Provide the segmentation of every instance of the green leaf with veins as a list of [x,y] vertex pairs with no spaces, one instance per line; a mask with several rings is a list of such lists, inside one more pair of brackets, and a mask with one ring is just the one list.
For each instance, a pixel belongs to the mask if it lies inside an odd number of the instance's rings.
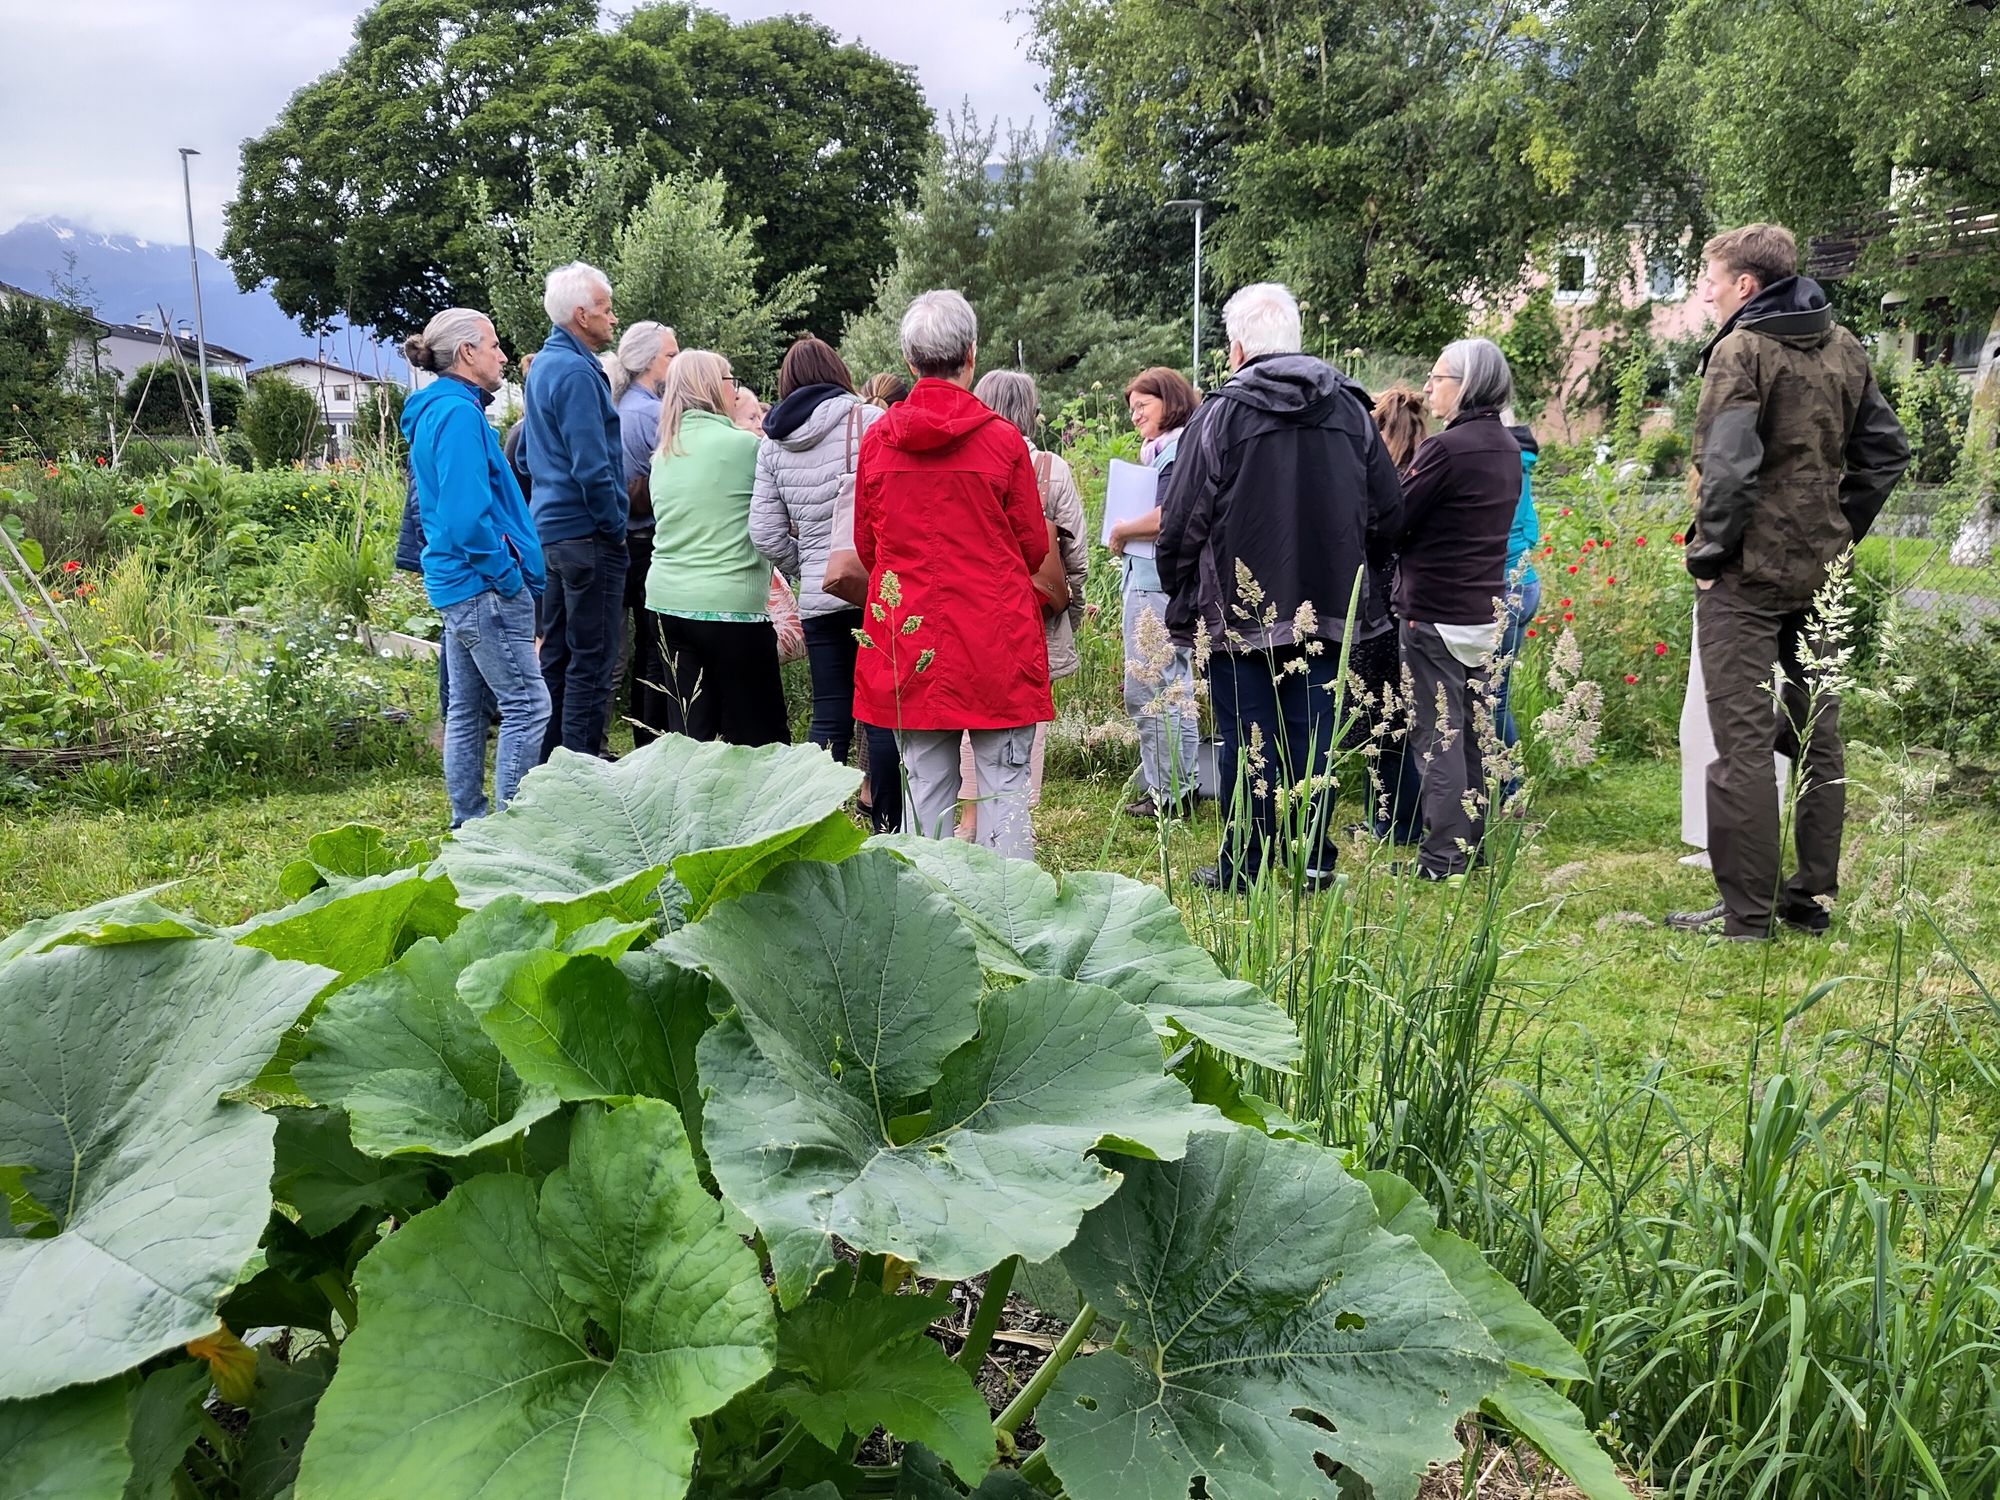
[[947,1298],[888,1295],[863,1282],[850,1295],[823,1282],[813,1296],[779,1322],[777,1365],[798,1378],[778,1388],[778,1400],[825,1448],[838,1450],[846,1433],[864,1440],[879,1426],[901,1441],[923,1443],[939,1453],[969,1483],[992,1467],[996,1455],[991,1413],[969,1377],[927,1333],[931,1324],[951,1311]]
[[1298,1032],[1284,1012],[1251,983],[1225,977],[1211,956],[1189,938],[1176,909],[1160,889],[1107,872],[1070,873],[1059,881],[1028,861],[1007,859],[961,841],[882,835],[871,839],[867,847],[889,849],[909,860],[947,891],[978,936],[982,960],[993,973],[1061,976],[1104,986],[1146,1013],[1162,1037],[1179,1028],[1219,1051],[1282,1072],[1291,1072],[1299,1054]]
[[755,886],[776,864],[795,859],[840,859],[860,845],[860,833],[840,809],[859,784],[860,773],[836,764],[815,745],[740,747],[667,735],[612,762],[561,751],[525,779],[520,794],[504,812],[463,825],[438,858],[467,903],[476,906],[508,893],[522,894],[554,909],[576,909],[595,918],[692,920],[714,903]]
[[1042,1260],[1069,1240],[1082,1213],[1115,1191],[1118,1175],[1090,1155],[1100,1146],[1172,1157],[1184,1150],[1188,1132],[1219,1120],[1161,1072],[1160,1050],[1144,1017],[1103,988],[1048,978],[981,995],[971,936],[921,873],[878,851],[834,865],[796,864],[777,873],[764,890],[723,906],[667,942],[668,955],[706,969],[736,1004],[699,1045],[706,1149],[719,1184],[765,1235],[783,1305],[795,1306],[832,1262],[832,1236],[864,1252],[894,1254],[938,1278],[959,1279],[988,1269],[1011,1254]]
[[1320,1460],[1350,1467],[1381,1500],[1408,1500],[1431,1462],[1459,1454],[1455,1425],[1506,1377],[1498,1350],[1445,1275],[1413,1241],[1381,1228],[1367,1188],[1322,1148],[1234,1128],[1195,1136],[1181,1162],[1132,1164],[1118,1197],[1088,1215],[1062,1262],[1105,1319],[1124,1323],[1130,1354],[1108,1351],[1071,1361],[1034,1414],[1053,1468],[1074,1500],[1184,1500],[1198,1475],[1212,1500],[1331,1500],[1343,1493]]
[[486,1174],[458,1186],[442,1206],[416,1217],[364,1260],[355,1280],[364,1318],[342,1348],[338,1372],[318,1407],[297,1483],[297,1500],[366,1500],[419,1492],[432,1500],[589,1500],[622,1495],[680,1496],[688,1487],[697,1448],[690,1424],[761,1380],[773,1365],[775,1318],[756,1258],[725,1225],[722,1207],[701,1188],[679,1117],[665,1104],[645,1100],[613,1110],[589,1107],[577,1117],[568,1161],[537,1188],[518,1174]]
[[217,1306],[253,1253],[270,1212],[274,1120],[247,1106],[220,1102],[220,1095],[248,1081],[330,975],[323,969],[280,961],[219,939],[202,937],[59,949],[17,958],[0,969],[0,1164],[28,1169],[27,1187],[58,1228],[45,1238],[0,1237],[0,1325],[7,1329],[8,1356],[0,1361],[0,1399],[31,1396],[120,1373],[143,1359],[214,1330]]

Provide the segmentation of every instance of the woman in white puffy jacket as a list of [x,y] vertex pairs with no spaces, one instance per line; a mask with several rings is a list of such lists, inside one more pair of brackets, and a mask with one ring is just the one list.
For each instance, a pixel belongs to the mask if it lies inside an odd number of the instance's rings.
[[[838,499],[844,483],[851,485],[863,431],[883,413],[858,399],[847,367],[831,345],[809,336],[792,344],[781,365],[776,403],[766,415],[757,459],[749,522],[752,543],[779,570],[795,581],[807,647],[813,702],[809,739],[844,764],[852,744],[856,629],[862,625],[861,609],[821,590]],[[900,765],[893,730],[865,724],[872,803],[866,810],[877,832],[900,828],[902,808]]]

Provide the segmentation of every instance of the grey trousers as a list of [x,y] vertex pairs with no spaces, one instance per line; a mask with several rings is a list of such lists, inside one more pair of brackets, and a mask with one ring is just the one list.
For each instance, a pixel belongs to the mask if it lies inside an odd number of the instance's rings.
[[1464,873],[1474,861],[1483,832],[1488,791],[1474,708],[1476,700],[1491,690],[1486,667],[1469,668],[1454,657],[1434,624],[1407,622],[1402,626],[1403,660],[1412,680],[1411,742],[1420,771],[1425,832],[1419,858],[1423,870],[1436,876]]
[[1034,845],[1030,809],[1030,767],[1035,725],[989,730],[900,730],[896,734],[908,787],[904,816],[904,831],[934,838],[951,838],[956,825],[960,780],[960,737],[969,733],[978,798],[975,804],[976,842],[1005,857],[1034,859]]
[[[1173,646],[1168,656],[1163,623],[1169,596],[1163,592],[1129,589],[1123,593],[1124,705],[1137,730],[1143,788],[1161,803],[1192,793],[1195,781],[1199,731],[1190,648]],[[1149,661],[1139,647],[1140,617],[1148,610],[1161,622],[1155,660]]]

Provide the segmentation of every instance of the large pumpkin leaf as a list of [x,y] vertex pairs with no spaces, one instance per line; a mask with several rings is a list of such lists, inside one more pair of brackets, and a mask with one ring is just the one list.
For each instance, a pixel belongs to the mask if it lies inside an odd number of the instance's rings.
[[467,968],[458,985],[459,995],[523,1081],[570,1101],[647,1095],[682,1107],[699,1102],[694,1084],[696,1043],[713,1021],[708,1004],[709,980],[652,950],[612,958],[543,948],[484,960]]
[[356,1277],[363,1321],[343,1348],[338,1371],[317,1411],[296,1487],[299,1500],[375,1500],[384,1495],[421,1494],[432,1500],[581,1500],[609,1496],[680,1496],[689,1482],[696,1447],[690,1424],[762,1378],[773,1366],[774,1317],[755,1257],[724,1225],[722,1207],[701,1189],[678,1116],[665,1104],[645,1101],[608,1112],[591,1108],[577,1119],[568,1163],[551,1174],[539,1193],[521,1176],[492,1174],[472,1179],[382,1244]]
[[0,1500],[122,1500],[132,1466],[127,1444],[130,1423],[127,1380],[112,1379],[27,1400],[0,1401]]
[[187,1361],[155,1370],[132,1392],[129,1404],[130,1432],[126,1442],[133,1469],[124,1489],[124,1500],[175,1500],[177,1480],[187,1453],[199,1433],[202,1405],[212,1385],[208,1367],[200,1361]]
[[503,813],[463,825],[439,856],[465,901],[476,906],[512,891],[547,905],[597,916],[695,918],[717,901],[754,886],[770,868],[791,859],[840,859],[860,845],[860,832],[839,809],[859,785],[859,772],[836,764],[814,745],[739,747],[668,735],[611,763],[561,750],[525,779],[520,794]]
[[8,1357],[0,1361],[0,1397],[24,1397],[119,1373],[154,1353],[213,1330],[219,1302],[255,1250],[271,1206],[273,1120],[248,1106],[221,1103],[218,1096],[250,1079],[329,975],[323,969],[283,962],[217,939],[167,939],[105,947],[69,947],[16,959],[0,970],[0,1165],[26,1167],[34,1197],[53,1217],[57,1232],[46,1238],[0,1238],[0,1327],[7,1329]]
[[406,926],[414,921],[423,932],[436,928],[435,909],[450,909],[455,903],[450,883],[414,870],[403,869],[325,885],[285,907],[253,917],[231,931],[240,943],[285,958],[320,964],[349,981],[382,968],[395,958]]
[[995,1462],[995,1442],[988,1405],[968,1376],[927,1333],[931,1324],[951,1310],[943,1297],[889,1296],[865,1282],[853,1287],[851,1296],[824,1283],[814,1296],[779,1323],[777,1362],[794,1379],[778,1390],[778,1399],[823,1447],[837,1449],[848,1432],[863,1440],[879,1425],[899,1440],[929,1445],[969,1482],[976,1482]]
[[1052,1466],[1075,1500],[1184,1500],[1196,1475],[1212,1500],[1333,1500],[1342,1490],[1318,1464],[1319,1455],[1354,1470],[1382,1500],[1412,1497],[1429,1463],[1459,1454],[1454,1424],[1505,1378],[1498,1351],[1443,1273],[1414,1242],[1380,1228],[1368,1189],[1322,1148],[1232,1129],[1196,1136],[1180,1163],[1134,1163],[1118,1196],[1089,1215],[1062,1260],[1086,1296],[1113,1322],[1124,1321],[1131,1356],[1109,1350],[1068,1364],[1035,1414]]
[[237,1476],[240,1500],[273,1500],[289,1491],[295,1481],[303,1448],[313,1424],[317,1406],[334,1372],[331,1352],[324,1349],[288,1364],[269,1357],[260,1359],[250,1419],[243,1437]]
[[107,899],[81,909],[30,921],[0,939],[0,966],[24,953],[41,952],[69,944],[109,945],[153,939],[212,935],[215,929],[197,919],[169,910],[150,898],[170,887],[170,883]]
[[1105,986],[1146,1013],[1163,1036],[1176,1026],[1221,1052],[1281,1071],[1291,1071],[1299,1055],[1299,1037],[1289,1017],[1253,984],[1224,977],[1211,955],[1191,941],[1172,902],[1157,888],[1107,872],[1073,873],[1060,882],[1027,861],[1005,859],[962,841],[898,836],[872,838],[869,846],[888,848],[909,860],[944,888],[976,927],[989,968],[1023,972],[1064,977]]
[[1437,1226],[1434,1211],[1413,1185],[1394,1173],[1376,1171],[1365,1178],[1385,1229],[1412,1237],[1440,1267],[1486,1329],[1511,1367],[1509,1375],[1483,1402],[1486,1410],[1522,1437],[1565,1472],[1590,1500],[1629,1500],[1630,1493],[1576,1405],[1545,1383],[1545,1378],[1584,1380],[1590,1375],[1579,1353],[1560,1332],[1488,1263],[1475,1245]]
[[354,1145],[374,1157],[424,1152],[455,1158],[514,1137],[559,1105],[553,1092],[524,1085],[456,992],[460,974],[486,956],[553,942],[556,924],[545,914],[517,897],[486,906],[445,939],[425,938],[413,944],[395,963],[332,994],[313,1024],[291,1076],[311,1100],[345,1109]]
[[400,850],[391,846],[383,829],[375,826],[351,823],[313,835],[308,841],[305,855],[287,865],[280,875],[279,886],[287,901],[300,899],[319,887],[421,866],[434,857],[435,848],[421,841],[408,841]]
[[1102,1144],[1176,1157],[1190,1132],[1219,1117],[1191,1103],[1182,1084],[1162,1074],[1159,1048],[1143,1016],[1102,988],[1043,978],[981,997],[970,935],[924,877],[885,852],[833,864],[797,864],[776,873],[765,890],[719,908],[669,941],[668,950],[713,974],[736,1005],[699,1045],[706,1146],[718,1183],[766,1236],[783,1305],[794,1307],[832,1260],[831,1235],[863,1251],[893,1254],[949,1280],[985,1271],[1012,1253],[1039,1261],[1068,1242],[1082,1213],[1115,1190],[1117,1174],[1086,1155]]
[[284,1108],[271,1111],[278,1121],[273,1185],[276,1196],[297,1211],[297,1227],[308,1236],[326,1235],[364,1209],[406,1216],[431,1204],[428,1169],[421,1163],[370,1156],[354,1147],[346,1114],[341,1110]]

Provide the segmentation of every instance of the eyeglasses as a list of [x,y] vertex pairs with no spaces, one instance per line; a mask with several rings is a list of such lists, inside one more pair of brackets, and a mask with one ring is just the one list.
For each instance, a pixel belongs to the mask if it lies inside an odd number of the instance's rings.
[[1441,384],[1447,382],[1458,382],[1461,377],[1445,372],[1433,371],[1427,378],[1426,384]]

